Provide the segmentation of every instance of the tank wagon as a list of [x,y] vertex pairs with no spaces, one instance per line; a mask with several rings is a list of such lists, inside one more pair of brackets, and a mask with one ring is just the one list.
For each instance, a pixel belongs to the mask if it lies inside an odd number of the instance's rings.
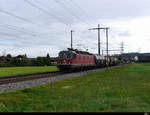
[[104,67],[106,64],[106,60],[105,56],[99,55],[94,55],[94,58],[95,66],[100,67]]
[[[118,63],[118,58],[113,56],[109,56],[108,58],[109,62],[107,63],[111,66],[119,64]],[[106,57],[105,56],[105,58],[106,58]]]

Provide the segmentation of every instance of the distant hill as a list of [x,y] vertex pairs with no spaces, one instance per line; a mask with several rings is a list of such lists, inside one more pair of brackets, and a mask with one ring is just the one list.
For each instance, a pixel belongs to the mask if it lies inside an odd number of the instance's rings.
[[129,57],[142,56],[150,56],[150,53],[126,53],[119,55],[125,57]]

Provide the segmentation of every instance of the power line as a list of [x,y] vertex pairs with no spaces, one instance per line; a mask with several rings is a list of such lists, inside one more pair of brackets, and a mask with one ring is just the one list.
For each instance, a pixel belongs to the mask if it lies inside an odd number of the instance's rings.
[[[69,21],[73,19],[70,19],[70,17],[63,15],[65,14],[61,15],[60,12],[58,16],[60,17],[61,16],[65,17],[65,20],[68,20],[66,21],[70,23],[72,21]],[[43,3],[36,0],[33,0],[37,3],[38,3],[39,6],[43,6],[45,8],[46,7]],[[52,9],[56,9],[54,8],[49,10],[49,11],[53,11],[54,14],[52,15],[57,14],[59,13],[55,11]]]
[[[65,9],[68,13],[68,11],[72,14],[70,15],[75,14],[73,15],[77,17],[77,20],[79,17],[81,22],[82,20],[82,23],[86,24],[91,26],[91,24],[93,25],[94,24],[88,22],[91,20],[94,20],[90,17],[89,16],[85,10],[84,10],[77,4],[71,0],[68,0],[67,3],[68,5],[67,6],[71,6],[71,8],[67,7],[66,8],[66,3],[65,0],[60,0],[62,1],[58,1],[62,3],[58,5],[62,5],[60,6],[65,8],[62,9]],[[83,15],[87,18],[85,19],[89,18],[89,21],[85,20],[85,21],[81,18]],[[74,14],[74,12],[73,9],[76,10]],[[80,16],[81,12],[83,12],[82,15],[81,14]]]
[[[40,25],[33,22],[25,18],[23,18],[14,14],[4,10],[0,9],[0,13],[1,12],[15,18],[19,20],[21,20],[28,23],[35,25],[41,28],[42,26],[43,28],[43,25]],[[44,27],[45,27],[46,26],[44,26]]]
[[0,12],[1,12],[8,15],[16,18],[23,21],[34,24],[36,24],[32,22],[27,19],[23,18],[9,12],[5,11],[1,9],[0,8]]
[[[11,25],[5,24],[4,25],[0,25],[0,27],[2,27],[6,28],[10,30],[12,30],[23,33],[29,35],[31,35],[33,37],[38,37],[38,36],[35,32],[28,30],[27,30],[24,28],[19,27]],[[59,34],[64,34],[64,32],[59,31]]]
[[14,37],[21,38],[17,35],[11,34],[10,33],[6,33],[0,32],[1,35]]
[[[6,33],[4,33],[0,32],[0,35],[8,36],[12,37],[11,36],[21,39],[19,38],[24,38],[16,34]],[[13,30],[24,33],[25,34],[30,34],[26,32],[20,30],[20,31],[17,29],[10,28],[6,26],[7,27],[3,26],[8,29]],[[37,38],[39,36],[35,35],[32,35],[32,37]],[[1,28],[3,25],[0,25]],[[59,34],[60,34],[60,33],[59,32]],[[64,33],[63,32],[63,34],[64,34]]]
[[[45,7],[46,6],[41,3],[37,1],[36,2]],[[66,10],[66,7],[63,8]],[[58,3],[58,1],[55,2]],[[35,1],[36,0],[34,0],[34,1]],[[59,1],[59,3],[60,3],[60,2]]]
[[[13,34],[0,32],[0,35],[7,36],[8,36],[12,38],[12,37],[19,38],[20,41],[20,38],[23,38],[23,37]],[[21,39],[22,40],[24,39]]]
[[63,23],[69,27],[70,29],[70,25],[66,24],[68,23],[62,22],[62,21],[59,17],[55,15],[50,13],[50,12],[47,11],[42,8],[39,7],[35,4],[30,1],[26,0],[23,0],[30,5],[35,8],[48,15],[51,17],[55,17],[56,19],[62,23]]
[[28,31],[24,31],[21,29],[16,29],[10,26],[6,25],[0,25],[0,27],[3,27],[8,29],[17,31],[22,33],[29,34],[33,36],[37,36],[35,34],[27,32]]
[[23,27],[13,26],[15,25],[3,24],[10,27],[20,29],[18,30],[22,29],[20,30],[25,31],[29,33],[30,33],[34,34],[32,33],[36,34],[36,33]]
[[79,9],[81,10],[79,11],[85,12],[83,14],[87,15],[87,16],[91,21],[91,19],[94,20],[93,18],[89,17],[89,16],[86,11],[79,6],[79,5],[74,2],[72,1],[74,0],[68,0],[74,5],[72,6],[76,6],[78,10]]
[[44,27],[44,29],[52,29],[50,28],[46,28],[45,26],[37,24],[25,18],[23,18],[14,14],[4,10],[0,9],[0,13],[1,12],[15,18],[22,21],[35,25],[41,28],[42,27]]
[[106,60],[107,70],[108,68],[108,49],[109,51],[108,46],[108,32],[109,28],[107,27],[108,28],[104,27],[106,28],[100,28],[100,24],[98,24],[98,28],[93,28],[88,30],[98,30],[98,53],[100,56],[100,30],[103,29],[101,30],[106,30],[106,49],[107,53]]
[[57,3],[64,9],[73,16],[79,20],[83,23],[89,25],[87,26],[91,26],[92,25],[88,23],[83,20],[77,15],[73,12],[71,12],[71,10],[66,7],[64,3],[57,0],[53,0]]
[[100,38],[100,30],[103,30],[107,28],[102,28],[101,29],[100,24],[98,24],[98,28],[92,28],[88,30],[98,30],[98,54],[101,55],[101,51]]
[[121,47],[121,54],[123,54],[124,50],[124,42],[121,42],[120,46],[121,45],[120,49]]

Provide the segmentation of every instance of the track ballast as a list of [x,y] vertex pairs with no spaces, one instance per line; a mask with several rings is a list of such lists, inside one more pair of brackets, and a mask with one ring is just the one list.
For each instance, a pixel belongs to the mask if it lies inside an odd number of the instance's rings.
[[[34,74],[20,75],[5,77],[0,77],[0,85],[11,83],[14,83],[24,81],[32,80],[36,79],[45,78],[53,77],[57,76],[71,73],[76,73],[81,71],[67,71],[63,72],[59,71],[52,71],[54,72],[50,72],[38,73]],[[120,65],[109,67],[110,68],[121,66],[125,65],[123,64],[124,65]],[[106,67],[104,68],[97,68],[99,69],[103,69],[101,70],[106,69]],[[82,70],[82,72],[87,71],[89,70]],[[95,68],[93,69],[89,69],[92,70],[97,69]]]

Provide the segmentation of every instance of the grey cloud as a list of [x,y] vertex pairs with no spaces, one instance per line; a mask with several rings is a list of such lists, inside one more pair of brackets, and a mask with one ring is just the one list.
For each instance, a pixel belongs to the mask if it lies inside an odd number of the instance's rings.
[[119,33],[119,36],[128,37],[133,35],[128,31],[124,31],[126,32]]
[[[0,0],[0,8],[15,14],[21,17],[26,18],[37,24],[36,25],[19,20],[1,13],[0,14],[0,20],[1,24],[6,24],[15,25],[19,27],[22,27],[28,30],[33,31],[36,35],[35,37],[28,34],[18,32],[6,29],[0,31],[10,34],[7,36],[3,36],[5,35],[0,34],[0,40],[4,42],[5,41],[9,41],[11,44],[8,48],[10,47],[16,51],[19,53],[26,51],[33,55],[44,54],[39,52],[45,52],[46,48],[48,49],[54,50],[55,54],[60,50],[65,49],[70,46],[70,31],[71,29],[75,30],[74,36],[73,36],[75,48],[77,44],[81,43],[92,48],[94,47],[97,48],[97,31],[88,31],[88,29],[94,27],[93,25],[97,26],[98,20],[109,19],[111,22],[111,19],[123,18],[127,17],[133,18],[138,17],[145,16],[149,15],[150,11],[150,0],[73,0],[74,3],[79,4],[80,8],[75,7],[75,4],[71,4],[70,0],[63,0],[64,3],[67,3],[66,6],[71,12],[75,12],[78,18],[72,15],[62,7],[57,4],[54,0],[30,0],[34,3],[39,2],[42,4],[38,6],[43,8],[42,3],[45,7],[45,9],[59,17],[63,21],[60,21],[52,16],[43,13],[38,10],[27,4],[22,0]],[[116,31],[112,31],[113,33],[114,40],[117,35],[121,37],[123,36],[127,37],[132,35],[128,30],[124,32],[121,32],[117,30]],[[81,10],[82,8],[87,12],[88,16]],[[16,48],[25,49],[23,50],[15,50]],[[30,53],[27,49],[31,48]],[[37,54],[35,52],[38,48]],[[69,26],[65,25],[66,22]],[[93,50],[97,52],[97,49]],[[40,48],[44,46],[45,48]],[[17,52],[13,53],[16,54]]]
[[[134,17],[145,16],[149,16],[150,10],[150,1],[148,0],[82,0],[82,2],[80,2],[80,6],[83,6],[84,9],[89,12],[92,17],[104,19],[112,18],[125,17]],[[74,2],[79,3],[80,0],[77,0]]]

